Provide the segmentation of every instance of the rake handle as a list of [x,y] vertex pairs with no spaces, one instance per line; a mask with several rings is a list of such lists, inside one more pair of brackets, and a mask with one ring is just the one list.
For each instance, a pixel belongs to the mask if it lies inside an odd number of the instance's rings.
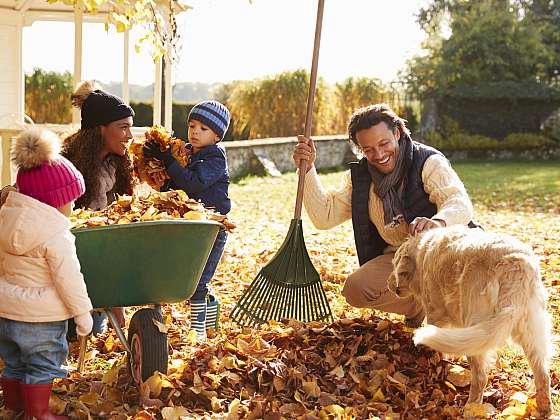
[[[314,43],[312,62],[309,88],[307,102],[307,108],[304,132],[304,136],[308,138],[311,136],[311,132],[313,112],[314,101],[316,89],[317,73],[319,53],[321,34],[324,5],[324,0],[318,0],[318,4],[317,13]],[[300,160],[298,168],[299,169],[298,184],[295,209],[294,215],[294,219],[300,219],[303,199],[303,194],[305,182],[305,177],[307,170],[307,160]]]

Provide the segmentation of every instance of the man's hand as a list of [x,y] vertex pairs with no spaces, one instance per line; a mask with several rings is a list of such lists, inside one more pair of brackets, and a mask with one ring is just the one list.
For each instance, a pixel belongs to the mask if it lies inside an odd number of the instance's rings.
[[441,227],[445,227],[446,225],[445,221],[437,219],[433,219],[422,217],[417,217],[410,223],[409,228],[409,233],[414,236],[414,235],[418,234],[423,231],[435,228]]
[[301,160],[307,160],[307,171],[309,171],[313,165],[316,158],[316,149],[313,141],[309,138],[307,138],[302,135],[297,135],[298,143],[295,148],[293,154],[293,158],[295,165],[299,168]]

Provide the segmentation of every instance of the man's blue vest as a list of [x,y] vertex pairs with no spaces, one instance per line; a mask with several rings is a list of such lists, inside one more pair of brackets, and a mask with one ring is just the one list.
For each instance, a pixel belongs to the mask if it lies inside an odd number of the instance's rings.
[[[372,180],[368,170],[366,157],[359,161],[350,163],[352,186],[352,218],[355,241],[360,265],[382,254],[388,244],[383,240],[374,224],[369,219],[369,193]],[[407,223],[411,223],[416,217],[425,217],[430,218],[437,213],[437,206],[429,201],[429,195],[425,192],[422,177],[423,166],[428,157],[435,154],[443,155],[438,150],[413,141],[413,154],[412,163],[404,181],[403,215]]]

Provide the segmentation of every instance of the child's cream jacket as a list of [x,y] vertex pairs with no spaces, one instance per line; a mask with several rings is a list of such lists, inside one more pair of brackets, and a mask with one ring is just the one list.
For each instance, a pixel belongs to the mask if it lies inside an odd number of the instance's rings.
[[16,192],[10,192],[6,201],[0,210],[0,317],[25,322],[47,322],[65,320],[90,311],[92,307],[75,250],[75,237],[70,233],[70,221],[56,209],[30,197]]

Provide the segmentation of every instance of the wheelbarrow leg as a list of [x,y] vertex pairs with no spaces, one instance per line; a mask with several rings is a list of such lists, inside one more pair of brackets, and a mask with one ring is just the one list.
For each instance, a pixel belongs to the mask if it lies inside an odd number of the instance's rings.
[[108,309],[104,309],[104,311],[107,315],[119,339],[122,343],[126,349],[129,354],[131,353],[131,349],[122,329],[120,326],[118,321],[115,315],[110,308]]

